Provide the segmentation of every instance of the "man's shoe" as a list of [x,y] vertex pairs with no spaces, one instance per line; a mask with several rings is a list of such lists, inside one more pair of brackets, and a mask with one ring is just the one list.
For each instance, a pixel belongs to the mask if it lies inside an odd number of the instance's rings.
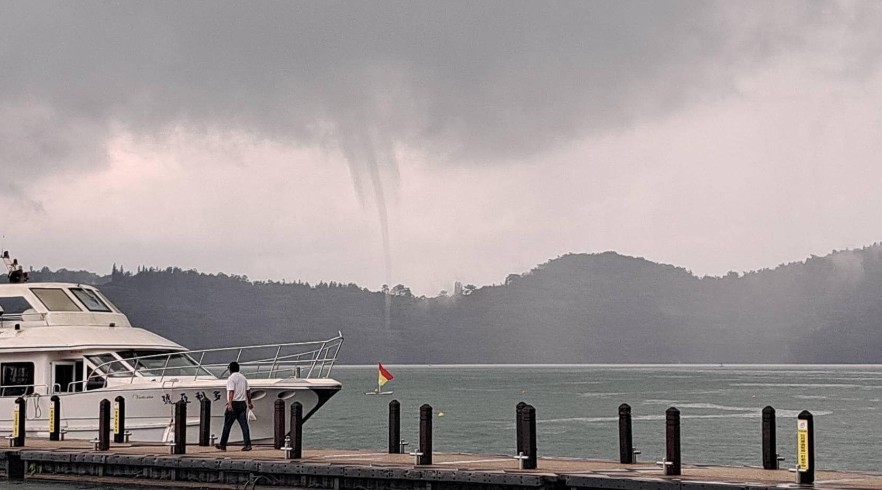
[[250,445],[246,445],[240,450],[243,451],[250,451],[252,450],[252,446]]
[[214,446],[216,447],[215,448],[221,451],[226,451],[226,447],[222,446],[218,444]]

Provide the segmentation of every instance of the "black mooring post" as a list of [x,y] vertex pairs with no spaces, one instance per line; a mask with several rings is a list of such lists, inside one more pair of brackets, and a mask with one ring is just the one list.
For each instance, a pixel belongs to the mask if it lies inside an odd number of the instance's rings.
[[524,447],[527,448],[529,457],[524,462],[524,470],[535,470],[537,462],[536,459],[538,454],[536,444],[536,408],[532,405],[527,405],[524,409],[524,414],[527,418],[526,432],[524,434]]
[[61,415],[60,399],[57,395],[53,395],[50,399],[49,416],[49,437],[50,441],[60,441],[60,413]]
[[114,443],[121,443],[125,442],[125,399],[121,395],[114,398],[114,413],[113,411],[114,418],[113,425]]
[[525,418],[524,411],[529,404],[524,403],[520,408],[516,407],[516,417],[517,445],[516,452],[519,457],[528,455],[529,450],[526,435],[529,431],[528,426],[528,420]]
[[15,401],[14,413],[13,436],[13,447],[25,447],[26,419],[26,402],[24,398],[18,397]]
[[796,482],[799,484],[805,484],[809,485],[814,483],[814,468],[815,464],[814,455],[814,439],[813,416],[809,411],[802,411],[797,418],[797,478]]
[[516,456],[521,456],[519,455],[525,454],[523,433],[523,429],[521,421],[522,417],[521,413],[527,405],[525,402],[521,401],[516,406],[515,429],[516,427],[516,447],[515,452]]
[[10,452],[5,454],[6,460],[5,464],[6,474],[6,480],[25,480],[25,470],[26,466],[24,461],[23,461],[19,452]]
[[680,429],[680,411],[674,407],[670,407],[666,412],[666,455],[664,465],[665,475],[681,475]]
[[274,402],[273,406],[274,410],[273,426],[274,428],[274,449],[280,449],[283,447],[286,428],[285,423],[285,401],[278,397]]
[[174,454],[186,454],[186,444],[187,402],[183,400],[180,400],[175,403],[174,432]]
[[210,445],[211,412],[211,400],[207,397],[203,396],[200,401],[200,407],[199,440],[198,445],[205,447]]
[[620,464],[634,464],[634,453],[632,431],[631,406],[627,404],[621,404],[618,409],[619,419]]
[[297,401],[292,403],[290,410],[290,426],[291,450],[288,454],[288,459],[302,459],[302,433],[303,417],[302,404]]
[[388,417],[388,421],[389,425],[388,430],[388,450],[389,454],[397,454],[401,453],[400,422],[400,404],[396,399],[389,402]]
[[769,470],[775,470],[779,469],[776,445],[776,419],[775,421],[776,412],[774,408],[770,406],[765,406],[762,411],[762,454],[763,468]]
[[421,465],[432,465],[432,433],[433,429],[432,424],[433,409],[430,405],[425,404],[420,407],[419,424],[419,428],[420,438],[416,464]]
[[522,410],[523,449],[523,455],[527,457],[523,461],[523,469],[537,469],[537,444],[536,421],[536,411],[534,407],[528,404]]
[[109,450],[110,446],[111,406],[110,401],[106,399],[102,399],[99,403],[99,422],[98,449],[100,451],[105,451]]

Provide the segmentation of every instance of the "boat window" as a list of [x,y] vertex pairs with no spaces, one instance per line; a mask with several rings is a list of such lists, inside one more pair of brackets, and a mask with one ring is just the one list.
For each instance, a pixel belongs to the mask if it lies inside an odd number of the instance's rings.
[[102,292],[95,290],[90,291],[99,298],[100,298],[102,302],[108,306],[111,310],[116,312],[120,312],[119,308],[117,308]]
[[100,372],[110,377],[127,377],[132,376],[132,372],[127,368],[125,364],[110,353],[88,356],[87,359],[97,367],[96,371]]
[[28,362],[8,362],[0,364],[0,396],[20,396],[33,393],[34,389],[34,363]]
[[91,290],[80,288],[71,288],[70,290],[85,306],[89,311],[96,312],[111,312],[110,308]]
[[33,307],[24,297],[18,296],[13,297],[0,297],[0,306],[5,314],[20,314]]
[[85,390],[88,391],[104,388],[106,385],[106,378],[90,367],[87,367],[87,379],[85,383]]
[[50,311],[82,311],[63,290],[58,288],[31,288],[31,290]]

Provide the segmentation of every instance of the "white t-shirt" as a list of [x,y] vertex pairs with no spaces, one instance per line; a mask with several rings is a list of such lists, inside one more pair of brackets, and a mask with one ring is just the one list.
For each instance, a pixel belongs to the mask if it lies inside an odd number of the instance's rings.
[[247,401],[246,392],[249,388],[248,382],[244,375],[238,372],[231,374],[227,380],[226,387],[228,392],[233,391],[234,393],[233,401]]

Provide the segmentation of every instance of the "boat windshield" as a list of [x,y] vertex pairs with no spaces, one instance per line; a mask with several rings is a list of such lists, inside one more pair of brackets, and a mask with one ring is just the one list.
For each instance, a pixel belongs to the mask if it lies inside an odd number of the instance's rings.
[[111,312],[111,310],[94,291],[82,288],[71,288],[70,290],[83,304],[89,311],[96,312]]
[[96,366],[99,372],[109,377],[127,377],[132,375],[132,371],[126,365],[121,362],[111,353],[110,353],[87,356],[87,359]]
[[161,376],[178,375],[201,376],[214,376],[185,353],[130,350],[116,353],[136,370],[135,371],[143,376]]

